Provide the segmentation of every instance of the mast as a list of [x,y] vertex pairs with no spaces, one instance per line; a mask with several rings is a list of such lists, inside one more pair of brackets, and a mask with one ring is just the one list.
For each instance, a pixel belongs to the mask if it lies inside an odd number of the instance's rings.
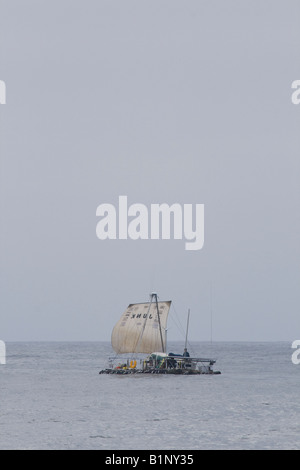
[[187,323],[186,332],[185,345],[184,349],[187,349],[187,345],[188,331],[189,323],[190,309],[188,309]]
[[163,340],[161,325],[160,318],[159,310],[158,305],[158,298],[156,293],[152,293],[151,296],[151,302],[152,302],[154,297],[156,305],[157,311],[158,320],[159,326],[160,336],[162,348],[162,352],[165,352],[165,346]]

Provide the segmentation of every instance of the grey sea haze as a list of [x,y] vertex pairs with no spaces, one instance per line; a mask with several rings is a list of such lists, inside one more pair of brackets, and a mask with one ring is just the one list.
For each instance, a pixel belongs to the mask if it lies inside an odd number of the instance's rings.
[[[212,356],[217,359],[215,370],[221,370],[222,375],[206,376],[168,376],[144,375],[124,376],[98,375],[112,352],[109,342],[62,342],[20,343],[7,343],[7,364],[0,366],[0,449],[100,449],[104,450],[177,449],[300,449],[299,436],[300,428],[299,379],[300,367],[291,362],[291,343],[191,343],[190,348],[193,353],[204,356]],[[181,351],[183,343],[170,343],[170,350]]]
[[[292,83],[299,79],[300,1],[266,0],[262,2],[227,0],[204,1],[194,0],[111,1],[103,0],[16,0],[0,2],[0,79],[6,83],[6,104],[0,106],[0,281],[1,339],[19,341],[42,340],[104,340],[110,337],[112,325],[129,302],[145,302],[149,292],[157,291],[162,300],[172,299],[178,310],[196,312],[190,338],[196,341],[209,339],[209,316],[210,284],[213,284],[214,340],[273,341],[294,339],[294,332],[299,331],[300,267],[300,159],[299,106],[292,103]],[[204,244],[201,250],[185,251],[185,241],[173,238],[173,225],[170,239],[127,239],[100,240],[95,232],[101,219],[96,213],[99,206],[109,204],[118,207],[119,198],[127,196],[128,206],[141,203],[149,212],[152,204],[204,205]]]

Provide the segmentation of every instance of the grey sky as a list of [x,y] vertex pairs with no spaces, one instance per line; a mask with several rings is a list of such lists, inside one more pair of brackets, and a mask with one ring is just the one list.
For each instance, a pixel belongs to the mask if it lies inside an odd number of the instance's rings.
[[[188,307],[191,311],[190,340],[210,340],[210,285],[212,289],[213,335],[214,340],[293,340],[299,338],[300,276],[300,159],[300,107],[291,103],[291,82],[299,78],[300,6],[298,1],[164,1],[57,1],[0,1],[0,79],[6,82],[7,104],[0,106],[1,192],[1,247],[0,338],[5,341],[22,340],[109,340],[112,327],[129,303],[146,301],[152,289],[157,291],[162,300],[171,300],[184,326]],[[96,207],[102,203],[117,204],[119,195],[127,195],[129,203],[205,204],[205,244],[201,251],[185,251],[183,240],[100,241],[96,236]],[[169,339],[182,339],[181,335],[170,321]]]

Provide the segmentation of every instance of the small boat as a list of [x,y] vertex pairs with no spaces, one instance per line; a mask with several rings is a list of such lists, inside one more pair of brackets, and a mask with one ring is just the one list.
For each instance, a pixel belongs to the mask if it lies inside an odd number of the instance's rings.
[[[187,350],[187,340],[189,317],[189,313],[187,324],[185,346],[183,354],[166,353],[166,338],[167,320],[171,305],[171,301],[158,301],[158,297],[156,293],[151,293],[149,302],[143,303],[130,304],[112,330],[111,341],[112,347],[117,355],[117,359],[110,360],[109,366],[105,369],[100,371],[99,374],[174,374],[181,375],[220,374],[220,371],[214,372],[213,367],[216,361],[208,358],[195,357],[191,357]],[[124,355],[132,354],[124,359]]]

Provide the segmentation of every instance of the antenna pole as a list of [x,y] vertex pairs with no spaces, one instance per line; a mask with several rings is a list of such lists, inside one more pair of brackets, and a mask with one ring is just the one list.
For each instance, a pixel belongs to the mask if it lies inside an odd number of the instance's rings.
[[210,324],[211,334],[211,345],[212,343],[213,331],[212,333],[213,328],[212,307],[212,281],[210,284],[210,320],[211,326]]

